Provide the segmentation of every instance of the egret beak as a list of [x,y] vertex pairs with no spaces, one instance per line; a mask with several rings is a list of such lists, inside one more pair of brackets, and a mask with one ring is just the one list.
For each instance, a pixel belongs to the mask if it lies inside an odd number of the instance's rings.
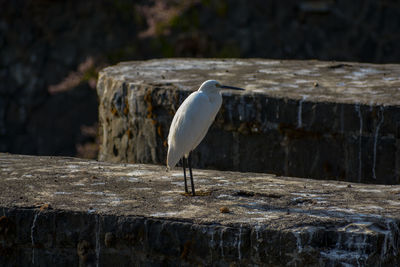
[[220,88],[225,89],[240,90],[242,91],[246,89],[231,86],[223,85],[221,85]]

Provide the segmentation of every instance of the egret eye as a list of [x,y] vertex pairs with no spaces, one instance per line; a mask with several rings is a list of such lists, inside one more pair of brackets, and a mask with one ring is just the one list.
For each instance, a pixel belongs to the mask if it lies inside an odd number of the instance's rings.
[[215,85],[216,87],[220,87],[222,86],[218,83],[216,83]]

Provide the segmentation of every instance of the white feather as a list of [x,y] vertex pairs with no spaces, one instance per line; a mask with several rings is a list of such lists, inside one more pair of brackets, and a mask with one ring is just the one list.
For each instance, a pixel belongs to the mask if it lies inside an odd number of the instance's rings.
[[180,158],[188,156],[189,152],[196,148],[205,136],[209,128],[214,120],[217,113],[220,108],[222,102],[222,98],[219,90],[208,91],[201,88],[197,91],[192,93],[181,105],[175,115],[171,124],[170,131],[168,137],[168,145],[167,166],[170,168],[174,167]]

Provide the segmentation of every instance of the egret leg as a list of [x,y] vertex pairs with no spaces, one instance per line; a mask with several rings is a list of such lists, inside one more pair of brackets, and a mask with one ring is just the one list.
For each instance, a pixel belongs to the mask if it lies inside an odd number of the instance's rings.
[[184,177],[184,183],[185,189],[185,193],[188,193],[187,183],[186,176],[186,168],[185,160],[184,156],[181,160],[182,162]]
[[192,195],[195,196],[195,190],[194,185],[192,172],[191,161],[191,153],[190,151],[188,158],[188,162],[190,175],[191,185],[192,191]]

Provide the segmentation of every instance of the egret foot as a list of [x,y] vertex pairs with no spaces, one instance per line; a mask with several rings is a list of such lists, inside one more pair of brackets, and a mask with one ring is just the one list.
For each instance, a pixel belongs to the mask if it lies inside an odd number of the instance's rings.
[[196,196],[210,196],[212,192],[210,191],[204,191],[200,190],[196,192]]
[[197,193],[194,196],[191,192],[189,193],[190,192],[185,192],[181,193],[181,195],[189,197],[198,196],[210,196],[212,192],[210,191],[204,191],[200,190],[195,192]]

